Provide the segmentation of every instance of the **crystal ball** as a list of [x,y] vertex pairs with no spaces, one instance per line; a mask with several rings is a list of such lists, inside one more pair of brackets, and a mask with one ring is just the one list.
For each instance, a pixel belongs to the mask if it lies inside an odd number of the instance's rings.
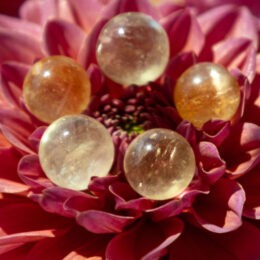
[[36,117],[43,122],[50,123],[62,116],[72,114],[78,114],[85,110],[90,100],[91,85],[87,74],[83,67],[70,58],[63,56],[50,56],[35,63],[29,71],[25,78],[23,86],[23,96],[27,109]]
[[172,198],[182,192],[190,183],[195,173],[195,157],[192,149],[189,143],[179,134],[171,130],[158,128],[149,130],[135,138],[132,143],[128,147],[124,159],[124,165],[125,175],[131,187],[138,193],[150,199],[159,200],[163,200]]
[[60,118],[53,122],[45,131],[41,139],[39,149],[39,158],[41,166],[47,177],[54,183],[59,186],[75,190],[82,190],[87,189],[89,183],[92,176],[102,177],[107,175],[112,165],[114,158],[114,147],[111,136],[105,127],[98,121],[88,116],[82,115],[69,115]]
[[105,25],[99,36],[96,51],[96,55],[98,63],[101,69],[106,76],[116,82],[125,86],[133,84],[140,85],[146,84],[150,81],[156,80],[163,72],[168,62],[169,54],[169,43],[167,34],[160,24],[147,15],[135,12],[128,12],[116,16]]
[[240,91],[239,86],[235,78],[230,74],[228,70],[221,66],[213,63],[203,62],[192,66],[183,73],[177,81],[174,91],[174,101],[178,112],[182,118],[191,122],[195,127],[200,128],[209,120],[213,119],[226,120],[231,120],[238,108],[240,103]]

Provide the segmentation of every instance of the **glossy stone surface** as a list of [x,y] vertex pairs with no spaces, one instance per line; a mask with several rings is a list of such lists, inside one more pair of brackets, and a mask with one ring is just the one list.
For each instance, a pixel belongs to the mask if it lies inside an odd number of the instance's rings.
[[80,65],[70,58],[63,56],[50,56],[39,61],[34,64],[28,73],[24,81],[23,88],[23,95],[25,103],[29,111],[36,117],[43,122],[50,123],[62,116],[72,114],[79,114],[86,108],[90,100],[90,96],[91,88],[89,79],[84,69]]
[[53,122],[44,133],[41,140],[39,150],[39,156],[41,167],[49,179],[54,183],[59,186],[75,190],[82,190],[87,189],[91,176],[95,176],[102,177],[107,175],[112,165],[114,157],[114,147],[111,136],[105,127],[95,119],[84,115],[75,115],[73,116],[64,116]]
[[183,73],[177,81],[174,91],[174,100],[177,110],[182,118],[191,122],[195,127],[200,128],[202,127],[204,123],[211,119],[227,120],[231,120],[238,108],[240,101],[240,93],[239,86],[235,78],[222,66],[212,63],[205,62],[203,63],[199,63],[191,67]]
[[195,159],[193,151],[189,144],[182,136],[175,132],[170,130],[157,128],[159,129],[152,129],[145,132],[134,139],[127,149],[124,160],[125,175],[129,183],[136,192],[148,198],[156,200],[163,200],[172,198],[182,192],[190,183],[195,173]]
[[168,62],[169,54],[169,46],[168,37],[165,31],[160,24],[155,21],[151,17],[144,14],[132,12],[117,15],[105,25],[99,36],[96,52],[97,61],[103,72],[107,77],[118,83],[126,86],[131,84],[142,85],[146,84],[150,81],[156,80],[163,72]]

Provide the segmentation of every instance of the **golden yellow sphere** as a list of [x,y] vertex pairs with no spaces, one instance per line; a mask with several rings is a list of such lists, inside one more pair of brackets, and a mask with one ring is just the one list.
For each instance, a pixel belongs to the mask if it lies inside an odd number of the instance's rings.
[[116,82],[125,86],[133,84],[140,85],[146,84],[150,81],[156,80],[163,72],[168,62],[169,54],[169,43],[167,34],[160,24],[147,15],[135,12],[128,12],[116,16],[105,25],[99,36],[96,52],[97,61],[101,69],[106,76]]
[[98,121],[88,116],[82,115],[71,115],[62,117],[52,123],[45,131],[41,139],[39,149],[39,157],[41,166],[46,175],[51,181],[59,186],[75,190],[82,190],[87,189],[90,179],[94,176],[103,177],[107,175],[112,165],[114,158],[114,147],[112,139],[106,128]]
[[159,200],[164,200],[172,198],[182,192],[190,183],[195,173],[195,157],[192,149],[189,143],[179,134],[171,130],[158,128],[159,129],[152,129],[145,132],[134,139],[127,149],[124,159],[124,168],[126,178],[133,189],[140,194],[150,199]]
[[78,114],[85,110],[90,100],[90,94],[91,90],[90,81],[83,67],[70,58],[63,56],[50,56],[39,61],[34,64],[26,76],[23,86],[23,95],[26,106],[31,113],[37,118],[43,122],[50,123],[62,116],[72,114]]
[[208,121],[212,119],[227,120],[231,120],[238,108],[240,101],[240,91],[239,86],[235,78],[223,67],[214,63],[204,62],[203,63],[199,63],[191,67],[184,72],[177,81],[174,91],[174,101],[178,112],[182,118],[191,122],[195,127],[200,128]]

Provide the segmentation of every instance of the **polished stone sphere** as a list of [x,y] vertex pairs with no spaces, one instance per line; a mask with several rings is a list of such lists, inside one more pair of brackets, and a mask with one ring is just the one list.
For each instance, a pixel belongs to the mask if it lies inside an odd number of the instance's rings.
[[63,56],[50,56],[39,61],[34,64],[28,73],[24,81],[23,88],[23,96],[27,108],[35,117],[44,122],[50,123],[62,116],[72,114],[78,114],[85,110],[90,100],[90,94],[91,90],[90,81],[83,67],[70,58]]
[[195,159],[193,151],[187,140],[177,133],[167,129],[156,128],[158,129],[152,129],[145,132],[134,139],[127,149],[124,159],[124,165],[125,175],[131,187],[138,193],[147,198],[157,200],[164,200],[172,198],[182,192],[190,183],[195,173]]
[[125,86],[133,84],[139,85],[143,85],[155,80],[163,73],[168,62],[169,54],[169,43],[167,34],[160,24],[147,15],[135,12],[128,12],[116,16],[105,25],[99,36],[96,51],[96,55],[98,63],[101,69],[106,76],[116,82]]
[[235,78],[223,67],[214,63],[204,62],[203,63],[199,63],[191,67],[184,72],[177,81],[174,91],[174,101],[178,112],[182,118],[191,122],[195,127],[200,128],[208,121],[213,119],[226,120],[231,120],[238,108],[240,103],[240,91],[239,86]]
[[40,142],[39,151],[39,157],[41,166],[47,177],[54,183],[59,186],[75,190],[86,190],[92,176],[102,177],[107,175],[112,165],[114,158],[114,147],[111,136],[105,127],[98,121],[88,116],[82,115],[71,115],[62,117],[52,123],[44,133]]

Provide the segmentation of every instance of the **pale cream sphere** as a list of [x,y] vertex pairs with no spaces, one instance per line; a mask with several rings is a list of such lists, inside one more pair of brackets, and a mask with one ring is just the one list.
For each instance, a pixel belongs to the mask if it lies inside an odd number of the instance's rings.
[[159,200],[164,200],[172,198],[182,192],[190,183],[195,173],[195,157],[191,147],[184,137],[177,133],[171,130],[159,128],[155,128],[145,132],[134,139],[127,149],[124,159],[124,168],[126,178],[133,189],[141,195],[150,199]]
[[125,86],[133,84],[140,85],[146,84],[150,81],[156,80],[164,71],[168,62],[169,56],[169,42],[167,34],[160,24],[151,17],[142,13],[134,12],[129,12],[120,14],[111,19],[104,27],[99,36],[96,51],[96,55],[98,63],[101,69],[106,76],[116,82]]
[[73,115],[71,116],[64,116],[53,122],[45,131],[41,139],[39,149],[39,157],[41,166],[47,177],[54,183],[59,186],[75,190],[86,190],[92,176],[102,177],[108,174],[114,159],[114,147],[111,136],[105,127],[98,121],[88,116],[82,115]]

